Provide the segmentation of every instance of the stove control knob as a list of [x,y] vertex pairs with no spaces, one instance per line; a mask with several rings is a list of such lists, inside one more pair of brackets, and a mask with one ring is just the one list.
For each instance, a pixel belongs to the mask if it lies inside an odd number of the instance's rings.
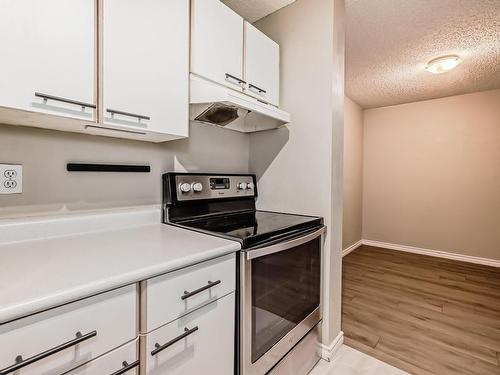
[[191,190],[191,184],[187,183],[181,183],[179,186],[180,191],[185,194],[190,192]]
[[255,186],[254,183],[248,183],[247,185],[247,189],[249,189],[253,190]]
[[193,183],[191,187],[194,192],[201,192],[203,189],[203,185],[200,183]]
[[238,191],[239,190],[243,190],[247,189],[247,184],[245,182],[241,182],[237,184]]

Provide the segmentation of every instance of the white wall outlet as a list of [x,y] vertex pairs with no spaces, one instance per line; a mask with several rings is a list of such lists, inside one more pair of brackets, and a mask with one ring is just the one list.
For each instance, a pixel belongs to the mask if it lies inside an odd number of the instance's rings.
[[17,194],[22,193],[22,165],[6,164],[0,164],[0,194]]

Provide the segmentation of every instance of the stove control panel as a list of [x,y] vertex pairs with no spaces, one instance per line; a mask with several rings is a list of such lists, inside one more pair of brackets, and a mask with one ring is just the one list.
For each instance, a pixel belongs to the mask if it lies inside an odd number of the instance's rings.
[[253,175],[228,176],[220,175],[188,174],[180,174],[175,176],[176,192],[178,201],[231,198],[242,197],[252,197],[256,196],[256,189],[254,177]]

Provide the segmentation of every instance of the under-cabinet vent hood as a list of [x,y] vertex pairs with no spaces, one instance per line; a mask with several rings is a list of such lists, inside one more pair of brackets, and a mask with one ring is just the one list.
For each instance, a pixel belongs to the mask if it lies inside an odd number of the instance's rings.
[[260,101],[249,96],[218,84],[209,81],[191,74],[190,83],[190,120],[217,126],[246,133],[274,129],[282,126],[290,122],[290,114],[271,105]]

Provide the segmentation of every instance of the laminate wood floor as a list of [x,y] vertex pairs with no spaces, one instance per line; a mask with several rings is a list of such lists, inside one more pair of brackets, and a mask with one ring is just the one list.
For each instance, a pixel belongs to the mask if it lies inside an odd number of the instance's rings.
[[343,278],[342,327],[345,337],[345,344],[412,374],[421,375],[500,375],[500,268],[490,267],[367,246],[362,246],[343,258]]

